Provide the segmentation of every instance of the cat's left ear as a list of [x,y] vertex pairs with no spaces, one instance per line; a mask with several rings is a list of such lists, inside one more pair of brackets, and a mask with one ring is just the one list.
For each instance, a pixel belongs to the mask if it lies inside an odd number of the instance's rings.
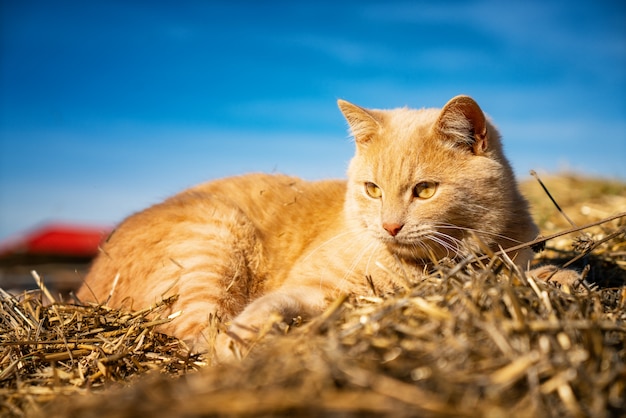
[[459,143],[471,147],[474,154],[479,155],[483,154],[486,150],[488,146],[488,131],[486,119],[484,114],[479,106],[470,96],[455,96],[444,107],[435,126],[442,134],[453,139]]
[[340,109],[347,121],[350,127],[350,130],[356,142],[362,145],[368,142],[380,132],[381,124],[373,112],[353,104],[344,100],[339,99],[337,103]]

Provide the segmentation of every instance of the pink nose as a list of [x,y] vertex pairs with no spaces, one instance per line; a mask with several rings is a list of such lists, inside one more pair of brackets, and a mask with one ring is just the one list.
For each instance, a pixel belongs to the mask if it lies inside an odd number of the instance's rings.
[[403,225],[396,223],[383,223],[383,227],[390,235],[395,237],[400,231],[403,227]]

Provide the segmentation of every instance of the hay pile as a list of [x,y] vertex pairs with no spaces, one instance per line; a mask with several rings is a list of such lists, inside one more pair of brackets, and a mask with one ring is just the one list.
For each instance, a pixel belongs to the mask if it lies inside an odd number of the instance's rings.
[[[154,332],[156,323],[175,319],[159,317],[159,309],[132,314],[102,308],[57,304],[45,308],[32,293],[19,300],[3,293],[0,316],[0,414],[7,415],[111,417],[152,416],[170,417],[189,416],[408,416],[442,417],[471,416],[583,416],[608,417],[626,414],[626,220],[623,216],[587,230],[591,244],[573,251],[570,244],[580,242],[580,232],[568,238],[568,247],[553,244],[561,238],[548,241],[547,257],[570,259],[590,249],[594,250],[577,261],[587,268],[587,282],[574,289],[535,281],[518,271],[509,261],[494,254],[488,259],[458,264],[443,261],[423,280],[392,296],[372,295],[339,299],[324,315],[283,335],[269,336],[242,363],[198,369],[202,359],[187,357],[182,343]],[[580,225],[598,220],[587,212],[587,216],[573,220]],[[586,196],[586,206],[605,196]],[[613,194],[626,199],[626,187]],[[563,205],[565,212],[575,213],[570,206]],[[615,214],[626,209],[620,202]]]
[[54,300],[43,284],[42,291],[27,291],[18,298],[0,289],[0,415],[22,416],[25,410],[39,411],[39,406],[61,395],[72,395],[88,393],[116,382],[126,382],[141,374],[154,370],[171,375],[178,375],[205,365],[195,356],[185,355],[186,346],[178,340],[154,331],[155,327],[174,318],[160,318],[158,313],[171,304],[173,299],[165,300],[158,305],[141,311],[130,313],[95,305],[83,306],[63,303],[45,304],[44,293],[48,300]]
[[[543,236],[557,235],[562,232],[610,218],[626,211],[626,184],[620,181],[589,178],[575,175],[543,176],[543,181],[564,213],[559,212],[543,190],[534,179],[521,183],[522,192],[530,199],[533,216],[539,225]],[[626,285],[626,260],[625,256],[626,248],[623,243],[623,238],[626,227],[626,221],[623,217],[612,222],[604,223],[572,233],[557,236],[546,243],[546,248],[537,259],[537,262],[551,263],[581,270],[588,268],[587,280],[601,287],[618,287]],[[592,256],[584,257],[588,250],[592,250]]]

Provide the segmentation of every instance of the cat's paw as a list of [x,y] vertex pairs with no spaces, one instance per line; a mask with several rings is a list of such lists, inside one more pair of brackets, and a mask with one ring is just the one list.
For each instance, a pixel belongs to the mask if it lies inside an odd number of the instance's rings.
[[241,359],[248,351],[246,346],[241,344],[238,340],[233,338],[225,332],[218,335],[215,341],[215,359],[217,363],[229,363]]
[[250,324],[244,325],[239,322],[235,322],[230,325],[227,331],[219,333],[215,340],[215,353],[218,363],[224,363],[245,358],[248,354],[266,335],[278,330],[283,329],[286,325],[281,315],[272,314],[263,322],[254,325]]
[[534,278],[546,282],[553,283],[560,287],[566,286],[575,290],[579,289],[583,279],[582,275],[578,271],[570,269],[563,269],[553,265],[546,265],[531,270],[527,273]]

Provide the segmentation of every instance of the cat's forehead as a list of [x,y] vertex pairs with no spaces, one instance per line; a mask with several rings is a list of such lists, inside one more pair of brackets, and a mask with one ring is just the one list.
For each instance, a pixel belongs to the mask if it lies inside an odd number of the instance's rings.
[[433,125],[438,121],[440,114],[440,109],[418,109],[401,108],[383,111],[384,117],[379,135],[365,146],[361,147],[354,162],[354,168],[363,175],[394,188],[400,188],[411,184],[415,181],[424,178],[434,179],[443,176],[449,165],[449,159],[458,156],[446,143],[439,140],[432,130]]
[[430,128],[437,120],[440,114],[440,109],[427,108],[423,109],[411,109],[406,107],[389,110],[386,112],[387,116],[385,123],[386,127],[409,132],[421,129]]
[[[435,138],[433,127],[440,117],[440,109],[417,109],[401,108],[387,111],[381,127],[378,143],[379,147],[390,151],[394,150],[396,154],[419,153],[422,151],[427,152],[434,152],[445,145],[434,139]],[[380,148],[373,152],[381,152]]]

